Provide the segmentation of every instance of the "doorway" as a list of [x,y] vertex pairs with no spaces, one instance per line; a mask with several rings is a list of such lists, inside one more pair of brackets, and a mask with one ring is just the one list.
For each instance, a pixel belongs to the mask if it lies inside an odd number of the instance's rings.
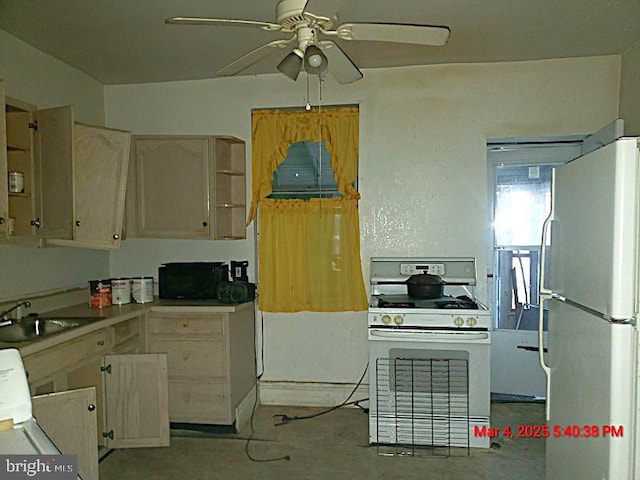
[[[538,330],[540,311],[538,294],[542,223],[550,211],[551,199],[551,176],[554,167],[581,155],[582,138],[530,139],[496,139],[487,143],[487,152],[493,226],[492,253],[493,288],[491,293],[494,317],[494,331],[492,345],[491,385],[493,393],[525,397],[545,397],[545,376],[538,360]],[[543,323],[546,332],[546,312],[542,311]]]

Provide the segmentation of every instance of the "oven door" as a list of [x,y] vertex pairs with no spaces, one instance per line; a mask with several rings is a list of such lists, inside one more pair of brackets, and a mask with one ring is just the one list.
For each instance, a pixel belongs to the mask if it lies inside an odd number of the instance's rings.
[[489,428],[490,404],[490,331],[481,331],[369,328],[370,402],[369,431],[371,444],[413,445],[452,447],[489,447],[489,436],[478,435],[479,429]]

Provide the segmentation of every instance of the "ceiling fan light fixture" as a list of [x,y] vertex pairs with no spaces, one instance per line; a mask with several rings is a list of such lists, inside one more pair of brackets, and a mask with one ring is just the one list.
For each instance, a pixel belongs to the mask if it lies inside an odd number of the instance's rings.
[[283,59],[277,66],[277,69],[282,73],[294,81],[296,81],[301,69],[303,59],[300,54],[294,50],[286,56]]
[[328,62],[327,58],[320,48],[315,45],[310,45],[305,49],[304,58],[304,68],[306,72],[314,74],[319,74],[325,71],[328,66]]

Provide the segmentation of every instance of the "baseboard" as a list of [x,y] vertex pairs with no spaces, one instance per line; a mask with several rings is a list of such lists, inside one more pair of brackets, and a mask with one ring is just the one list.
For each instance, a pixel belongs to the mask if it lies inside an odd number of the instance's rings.
[[[259,385],[259,392],[260,404],[267,405],[308,406],[327,407],[339,405],[345,401],[354,389],[354,384],[310,382],[261,381]],[[369,384],[361,384],[348,401],[364,400],[369,398]]]

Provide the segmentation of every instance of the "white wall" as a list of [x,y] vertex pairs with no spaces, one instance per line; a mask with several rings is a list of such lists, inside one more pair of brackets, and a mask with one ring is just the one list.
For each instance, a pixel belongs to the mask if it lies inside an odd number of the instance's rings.
[[104,125],[104,109],[103,86],[91,77],[32,47],[0,29],[0,79],[4,79],[6,95],[34,104],[40,108],[68,105],[73,105],[75,119],[81,122],[99,125]]
[[640,41],[637,44],[626,51],[622,56],[622,71],[620,101],[620,116],[625,122],[625,135],[631,135],[640,136]]
[[[4,80],[5,92],[8,96],[42,107],[73,105],[76,119],[87,123],[104,124],[103,86],[90,77],[35,49],[0,29],[0,79]],[[68,248],[51,248],[38,250],[30,247],[0,245],[0,300],[29,297],[34,294],[86,284],[87,279],[101,278],[109,274],[108,253]]]
[[[582,134],[592,132],[617,117],[620,73],[619,56],[497,64],[426,66],[364,71],[365,79],[343,87],[328,79],[322,91],[323,104],[360,104],[360,171],[359,176],[362,261],[366,281],[370,256],[392,255],[473,256],[479,260],[479,297],[486,299],[486,268],[490,247],[485,141],[487,137],[529,136]],[[306,89],[304,77],[295,84],[279,74],[186,82],[105,87],[107,123],[143,134],[231,134],[247,140],[250,160],[250,113],[253,108],[303,106]],[[264,314],[264,380],[300,382],[356,382],[367,363],[366,312],[336,314]],[[248,240],[241,242],[124,240],[121,250],[111,256],[111,274],[154,273],[161,262],[176,259],[248,259],[255,266],[253,234],[250,230]],[[316,105],[319,93],[313,80],[311,102]]]

